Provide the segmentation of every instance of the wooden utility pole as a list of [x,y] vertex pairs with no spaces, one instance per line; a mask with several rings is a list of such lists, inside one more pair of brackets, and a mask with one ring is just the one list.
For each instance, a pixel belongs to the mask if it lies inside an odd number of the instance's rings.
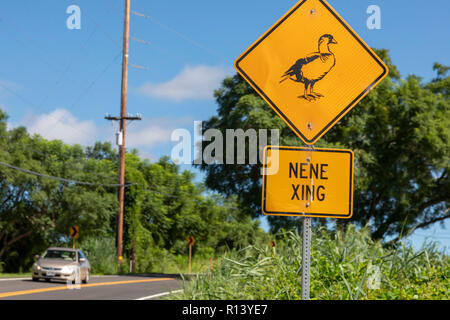
[[[121,94],[121,107],[120,116],[116,117],[106,114],[105,119],[113,121],[119,121],[120,127],[119,131],[117,134],[117,143],[119,148],[118,181],[119,186],[118,189],[119,211],[117,216],[116,235],[117,256],[119,268],[123,259],[123,228],[124,206],[125,172],[125,157],[126,151],[125,147],[126,125],[126,120],[142,120],[140,113],[135,116],[127,115],[127,89],[128,69],[129,51],[130,7],[130,0],[125,0],[124,22],[123,43],[122,77]],[[135,265],[135,260],[132,264]]]
[[122,142],[119,146],[119,167],[118,165],[119,173],[119,214],[117,220],[117,256],[119,265],[122,263],[122,253],[123,227],[124,205],[124,194],[125,172],[125,144],[126,122],[127,96],[128,63],[129,51],[129,35],[130,13],[130,0],[125,0],[124,24],[123,41],[123,50],[122,73],[121,100],[120,127],[120,131]]

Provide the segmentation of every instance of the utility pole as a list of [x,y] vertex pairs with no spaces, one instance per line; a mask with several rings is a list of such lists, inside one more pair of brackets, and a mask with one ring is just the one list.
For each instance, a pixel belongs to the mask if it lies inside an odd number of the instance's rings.
[[119,147],[119,163],[118,167],[119,171],[119,207],[119,213],[117,221],[117,255],[119,267],[122,261],[122,252],[123,226],[124,204],[124,193],[125,171],[125,146],[126,120],[123,118],[126,116],[127,100],[127,90],[128,68],[129,46],[129,33],[130,11],[130,0],[125,0],[124,24],[123,43],[122,79],[121,94],[120,133],[122,137],[122,143]]
[[133,116],[127,115],[126,111],[127,109],[127,90],[128,68],[129,46],[129,35],[130,13],[130,0],[125,0],[124,22],[123,43],[122,77],[121,94],[121,108],[120,117],[113,117],[107,114],[104,119],[119,121],[120,125],[120,130],[117,135],[117,142],[119,149],[118,177],[119,185],[118,189],[119,211],[117,218],[116,234],[117,250],[117,256],[119,267],[121,266],[123,251],[123,228],[124,206],[124,195],[125,173],[125,144],[126,122],[128,120],[141,120],[141,115]]

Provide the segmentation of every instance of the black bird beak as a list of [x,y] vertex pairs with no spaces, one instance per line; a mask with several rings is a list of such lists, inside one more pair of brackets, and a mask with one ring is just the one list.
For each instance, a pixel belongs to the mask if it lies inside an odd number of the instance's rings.
[[333,44],[338,44],[338,42],[333,38],[330,43]]

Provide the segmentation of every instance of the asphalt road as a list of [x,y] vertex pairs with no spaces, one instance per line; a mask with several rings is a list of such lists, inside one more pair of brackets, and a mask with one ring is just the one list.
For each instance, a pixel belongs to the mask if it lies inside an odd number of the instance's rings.
[[124,275],[120,276],[92,276],[88,284],[83,284],[79,285],[79,289],[69,286],[64,282],[44,282],[46,281],[33,282],[31,278],[0,279],[0,300],[116,300],[157,299],[170,293],[181,289],[182,285],[181,281],[172,276],[131,276]]

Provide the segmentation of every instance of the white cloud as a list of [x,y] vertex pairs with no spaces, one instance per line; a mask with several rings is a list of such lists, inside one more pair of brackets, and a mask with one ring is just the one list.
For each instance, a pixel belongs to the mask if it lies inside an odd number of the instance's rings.
[[142,146],[150,147],[158,143],[164,143],[170,141],[170,137],[172,130],[165,127],[154,124],[136,131],[137,130],[128,130],[127,133],[126,142],[127,146],[131,147],[135,147]]
[[193,123],[191,117],[186,117],[173,120],[173,119],[158,118],[158,119],[145,120],[141,122],[135,122],[127,128],[126,137],[126,143],[127,147],[151,147],[157,144],[166,143],[170,142],[171,134],[177,127],[192,123]]
[[177,75],[172,79],[167,82],[161,83],[154,83],[148,82],[144,84],[137,89],[138,93],[151,97],[171,100],[178,102],[189,99],[198,100],[213,99],[213,91],[219,87],[221,82],[228,73],[227,69],[222,67],[200,65],[198,66],[187,66]]
[[48,114],[43,114],[33,118],[28,125],[28,131],[32,134],[38,134],[49,140],[61,140],[69,144],[76,144],[87,145],[91,144],[95,141],[96,133],[96,128],[94,122],[90,121],[82,121],[78,119],[70,112],[64,109],[58,109]]

